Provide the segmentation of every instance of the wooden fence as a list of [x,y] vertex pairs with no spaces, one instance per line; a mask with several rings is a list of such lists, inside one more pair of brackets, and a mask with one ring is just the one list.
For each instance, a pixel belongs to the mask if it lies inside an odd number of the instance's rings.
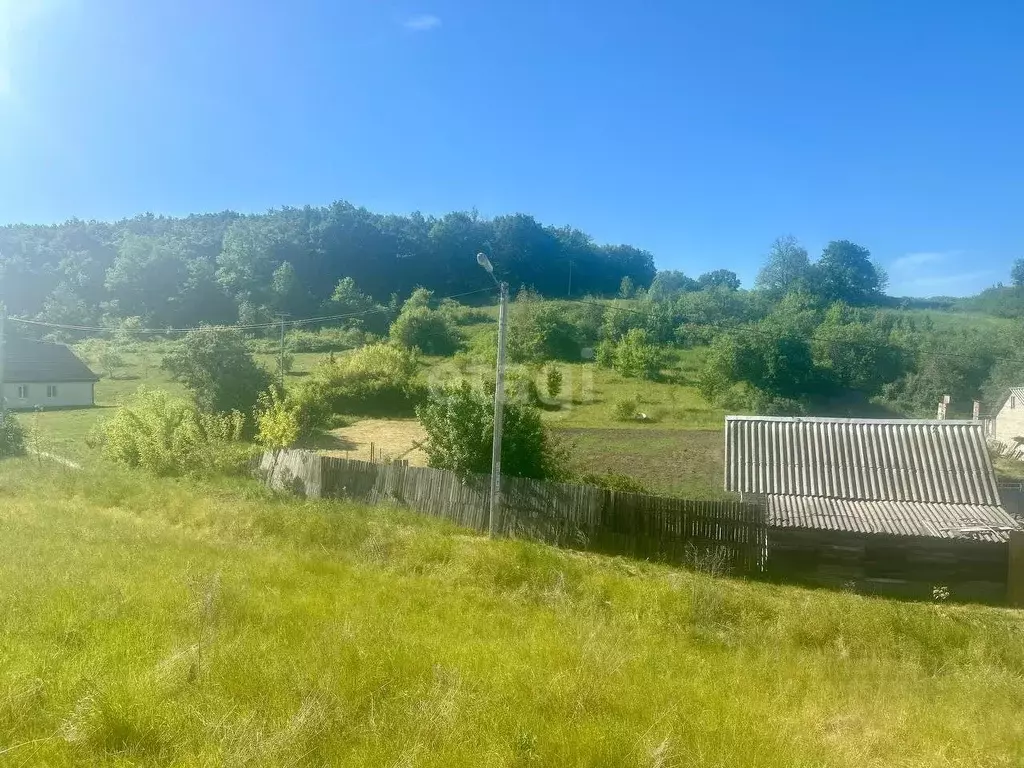
[[[691,563],[696,559],[713,562],[715,567],[737,573],[758,573],[763,567],[767,531],[763,506],[742,502],[685,500],[519,478],[505,477],[502,482],[501,533],[573,548],[676,563]],[[270,486],[315,498],[347,498],[374,504],[400,505],[480,531],[488,529],[489,475],[476,475],[465,478],[443,470],[390,464],[377,464],[324,456],[311,451],[289,450],[264,453],[259,462],[259,472]]]
[[[1015,598],[1024,603],[1024,542],[1019,539],[1016,559],[1010,558],[1008,543],[767,526],[764,506],[755,503],[694,501],[509,477],[502,479],[501,533],[573,548],[688,565],[705,565],[738,574],[757,574],[782,581],[928,600],[939,590],[947,589],[950,600],[1001,603]],[[394,504],[480,531],[488,530],[489,475],[462,477],[442,470],[328,457],[310,451],[288,450],[264,453],[258,463],[259,472],[270,486],[315,498],[346,498],[373,504]],[[1017,577],[1013,576],[1011,562],[1017,562]]]

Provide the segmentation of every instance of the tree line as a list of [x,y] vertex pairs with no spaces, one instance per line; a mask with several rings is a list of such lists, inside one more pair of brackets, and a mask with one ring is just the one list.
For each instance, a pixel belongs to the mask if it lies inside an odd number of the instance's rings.
[[154,327],[197,325],[203,323],[258,323],[282,312],[303,318],[338,309],[331,301],[339,282],[349,278],[363,294],[380,303],[408,295],[419,285],[444,296],[487,287],[490,280],[472,261],[478,251],[489,253],[499,276],[514,288],[529,286],[545,295],[614,294],[624,279],[641,288],[649,285],[656,274],[652,253],[629,245],[600,245],[578,228],[545,226],[524,213],[486,219],[473,212],[455,212],[442,216],[376,214],[343,201],[324,207],[284,208],[253,216],[229,212],[174,218],[148,214],[112,223],[75,220],[52,226],[11,225],[0,228],[0,295],[12,314],[70,324],[92,325],[136,316]]

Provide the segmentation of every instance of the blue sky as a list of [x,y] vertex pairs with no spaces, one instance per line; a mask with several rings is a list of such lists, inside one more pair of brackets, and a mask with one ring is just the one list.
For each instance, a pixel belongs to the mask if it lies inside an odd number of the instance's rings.
[[485,215],[524,211],[547,223],[576,225],[603,242],[625,242],[650,249],[659,267],[695,273],[719,267],[735,269],[748,286],[774,237],[794,233],[815,255],[828,239],[848,238],[866,246],[891,273],[893,294],[966,294],[1007,277],[1011,261],[1024,255],[1024,6],[1016,1],[701,2],[516,2],[268,0],[0,0],[0,222],[54,222],[71,217],[111,219],[146,211],[171,214],[230,209],[249,211],[346,199],[375,211],[436,213],[475,207]]

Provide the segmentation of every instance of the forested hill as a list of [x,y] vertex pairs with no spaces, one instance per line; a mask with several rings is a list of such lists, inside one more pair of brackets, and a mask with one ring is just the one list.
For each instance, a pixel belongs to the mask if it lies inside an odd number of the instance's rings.
[[489,278],[475,264],[474,255],[482,250],[490,254],[500,276],[514,287],[529,286],[548,296],[616,293],[625,277],[638,287],[648,286],[656,273],[652,253],[627,245],[598,245],[584,231],[546,226],[523,214],[484,219],[474,213],[456,212],[442,217],[379,215],[341,201],[326,207],[285,208],[254,216],[228,212],[174,218],[143,215],[113,223],[73,221],[51,226],[12,225],[0,228],[0,296],[12,314],[74,324],[93,324],[104,318],[139,317],[157,326],[260,321],[278,311],[308,317],[327,308],[339,280],[350,277],[361,291],[382,302],[422,286],[444,296],[489,286]]

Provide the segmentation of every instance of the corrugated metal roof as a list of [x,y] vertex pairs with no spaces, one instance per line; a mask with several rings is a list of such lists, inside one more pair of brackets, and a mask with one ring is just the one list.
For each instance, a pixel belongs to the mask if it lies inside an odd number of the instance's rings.
[[999,506],[1000,500],[981,422],[967,421],[838,419],[821,418],[727,416],[726,421],[726,489],[735,492],[818,497],[853,500],[879,500]]
[[881,501],[854,501],[816,497],[771,495],[766,498],[769,524],[773,526],[807,528],[868,533],[878,533],[949,538],[968,538],[990,541],[1007,541],[1009,529],[1016,529],[1020,527],[1017,521],[1000,507],[979,505]]
[[65,345],[11,337],[6,340],[4,352],[4,380],[8,383],[49,383],[97,381],[98,377]]

